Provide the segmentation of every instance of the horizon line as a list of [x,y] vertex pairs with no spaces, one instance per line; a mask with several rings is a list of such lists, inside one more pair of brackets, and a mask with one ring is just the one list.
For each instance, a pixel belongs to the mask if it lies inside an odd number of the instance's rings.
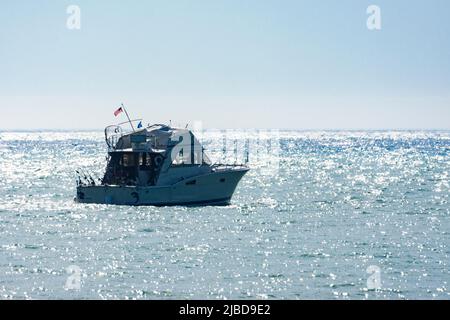
[[[203,128],[203,130],[210,131],[235,130],[265,130],[294,131],[327,131],[331,132],[340,131],[349,131],[353,132],[362,131],[398,131],[402,132],[415,131],[423,131],[427,132],[440,131],[450,131],[450,128],[445,129],[443,128],[301,128],[303,129],[295,128],[216,128],[210,127],[212,128]],[[81,128],[72,128],[68,129],[56,128],[47,128],[25,129],[21,128],[9,129],[4,129],[0,128],[0,133],[5,132],[75,132],[103,132],[105,129]],[[178,128],[174,126],[173,128]]]

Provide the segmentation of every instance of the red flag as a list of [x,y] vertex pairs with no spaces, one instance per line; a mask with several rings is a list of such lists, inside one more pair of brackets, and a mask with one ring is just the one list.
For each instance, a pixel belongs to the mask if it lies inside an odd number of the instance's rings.
[[121,113],[124,111],[123,110],[121,106],[119,109],[118,109],[114,112],[114,116],[118,117],[117,116]]

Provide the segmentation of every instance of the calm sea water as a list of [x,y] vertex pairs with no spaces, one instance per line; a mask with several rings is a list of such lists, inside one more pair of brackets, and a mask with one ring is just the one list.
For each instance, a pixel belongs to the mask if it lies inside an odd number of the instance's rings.
[[[101,132],[0,132],[0,299],[96,299],[100,298],[137,299],[275,299],[363,299],[450,298],[450,205],[449,200],[450,132],[282,132],[263,135],[238,131],[234,137],[261,141],[272,138],[272,145],[279,140],[279,150],[267,152],[264,145],[251,149],[249,157],[252,169],[241,182],[229,207],[125,207],[75,204],[73,200],[75,193],[75,170],[80,167],[100,174],[105,164],[106,149]],[[207,131],[204,135],[205,145],[216,159],[222,158],[223,133]],[[78,291],[65,287],[70,266],[78,267],[81,281]],[[378,290],[372,290],[367,282],[377,276]],[[231,158],[242,156],[233,150]],[[368,268],[379,272],[367,273]]]

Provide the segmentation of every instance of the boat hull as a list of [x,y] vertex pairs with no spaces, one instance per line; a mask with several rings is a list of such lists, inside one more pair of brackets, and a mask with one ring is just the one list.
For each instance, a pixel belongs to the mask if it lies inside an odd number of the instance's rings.
[[174,206],[178,205],[189,206],[216,205],[228,205],[236,188],[238,183],[249,169],[240,169],[238,170],[233,170],[214,172],[199,176],[184,179],[178,183],[168,186],[115,186],[111,185],[89,186],[78,186],[76,201],[80,203],[87,203],[140,206]]

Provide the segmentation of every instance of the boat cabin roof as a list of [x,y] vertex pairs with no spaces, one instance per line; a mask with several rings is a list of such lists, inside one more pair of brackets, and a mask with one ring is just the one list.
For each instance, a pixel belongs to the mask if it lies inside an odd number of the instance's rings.
[[[183,144],[190,144],[193,142],[198,143],[198,140],[194,136],[190,130],[186,129],[175,128],[167,125],[159,124],[153,124],[155,125],[150,125],[146,128],[130,132],[124,132],[122,125],[109,126],[105,130],[105,139],[109,148],[109,152],[150,152],[161,153],[166,152],[168,148],[183,142]],[[189,138],[189,141],[182,141],[188,138]]]
[[158,149],[144,149],[146,150],[141,149],[125,148],[127,149],[122,149],[112,150],[108,152],[111,154],[130,153],[137,153],[142,152],[153,153],[163,154],[166,150]]

